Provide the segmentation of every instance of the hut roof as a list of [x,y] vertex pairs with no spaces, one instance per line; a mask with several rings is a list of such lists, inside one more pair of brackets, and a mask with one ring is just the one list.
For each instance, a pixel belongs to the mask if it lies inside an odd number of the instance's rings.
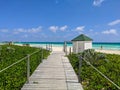
[[87,36],[83,34],[80,35],[71,40],[72,41],[92,41],[92,39]]

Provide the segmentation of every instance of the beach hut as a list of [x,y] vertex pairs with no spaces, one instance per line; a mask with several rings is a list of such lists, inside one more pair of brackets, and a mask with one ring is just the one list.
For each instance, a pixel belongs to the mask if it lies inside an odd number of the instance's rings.
[[73,53],[78,53],[83,51],[87,49],[91,49],[92,47],[92,39],[87,36],[83,34],[80,35],[71,40],[73,44]]

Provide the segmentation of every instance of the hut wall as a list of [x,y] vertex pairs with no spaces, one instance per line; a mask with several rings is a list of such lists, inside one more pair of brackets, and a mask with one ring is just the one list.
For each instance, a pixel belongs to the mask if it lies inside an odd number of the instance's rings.
[[92,47],[92,41],[74,41],[73,44],[73,53],[77,53],[82,52],[87,49],[91,49]]
[[92,41],[87,41],[83,44],[85,44],[84,47],[85,45],[84,49],[86,50],[87,49],[92,49]]

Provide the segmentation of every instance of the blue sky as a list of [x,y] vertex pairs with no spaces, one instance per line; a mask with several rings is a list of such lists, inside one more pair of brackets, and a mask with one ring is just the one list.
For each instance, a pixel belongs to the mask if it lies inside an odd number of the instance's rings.
[[95,41],[93,42],[120,42],[120,0],[0,0],[0,41],[51,41],[61,41],[70,40],[72,39],[80,34],[85,34],[90,37]]

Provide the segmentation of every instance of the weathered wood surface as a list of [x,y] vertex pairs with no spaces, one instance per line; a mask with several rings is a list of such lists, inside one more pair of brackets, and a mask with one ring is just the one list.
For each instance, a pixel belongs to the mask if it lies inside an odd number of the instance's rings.
[[49,55],[48,59],[43,61],[44,62],[40,64],[35,71],[31,76],[30,78],[30,82],[25,84],[24,85],[21,90],[83,90],[81,85],[82,84],[78,83],[78,79],[67,57],[65,57],[63,52],[54,52],[56,51],[52,52],[50,56]]

